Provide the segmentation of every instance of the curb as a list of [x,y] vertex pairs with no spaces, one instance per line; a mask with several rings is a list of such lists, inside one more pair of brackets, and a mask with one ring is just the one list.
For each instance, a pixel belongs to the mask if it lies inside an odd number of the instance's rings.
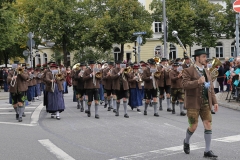
[[228,108],[235,110],[240,110],[240,104],[236,105],[231,104],[227,104],[223,102],[218,102],[219,106],[225,107]]
[[0,97],[0,100],[4,100],[9,99],[9,97]]

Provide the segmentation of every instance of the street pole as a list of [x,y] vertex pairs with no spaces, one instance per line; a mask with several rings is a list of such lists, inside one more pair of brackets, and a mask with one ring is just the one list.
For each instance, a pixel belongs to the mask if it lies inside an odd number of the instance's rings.
[[239,13],[237,13],[236,16],[236,34],[235,32],[236,40],[236,51],[235,56],[236,58],[239,54],[240,56],[239,49]]
[[30,57],[31,65],[31,69],[33,67],[33,63],[32,50],[32,37],[30,37]]
[[167,46],[167,31],[166,16],[166,7],[165,0],[163,0],[163,21],[164,35],[164,58],[170,59],[169,58]]
[[[137,51],[138,60],[137,62],[139,65],[140,61],[140,51],[141,51],[140,47],[140,43],[138,43],[138,53]],[[141,36],[139,34],[138,38],[139,36],[139,40]]]

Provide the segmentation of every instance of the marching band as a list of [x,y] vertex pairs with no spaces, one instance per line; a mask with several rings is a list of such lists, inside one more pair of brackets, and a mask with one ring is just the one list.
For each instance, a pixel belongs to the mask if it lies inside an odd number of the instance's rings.
[[100,83],[104,90],[104,107],[109,111],[113,110],[115,116],[119,116],[120,101],[123,100],[124,114],[124,118],[129,118],[127,111],[127,106],[131,106],[132,111],[135,107],[139,113],[144,101],[143,115],[147,115],[148,106],[153,106],[155,117],[159,117],[158,110],[163,111],[162,103],[166,95],[167,107],[167,111],[175,115],[175,105],[179,104],[181,116],[185,116],[184,107],[184,98],[185,96],[182,84],[182,74],[186,68],[188,68],[192,65],[188,56],[184,56],[183,62],[178,59],[172,64],[165,58],[153,57],[146,62],[142,61],[138,64],[131,65],[122,63],[121,61],[104,63],[99,66],[98,63],[93,60],[89,60],[88,65],[84,62],[78,63],[73,66],[72,70],[63,66],[59,66],[54,62],[50,61],[48,64],[48,69],[46,65],[42,69],[38,68],[34,69],[29,67],[25,69],[25,66],[13,65],[13,69],[8,76],[8,81],[10,85],[10,90],[13,102],[13,106],[16,112],[16,117],[21,123],[24,112],[20,109],[25,106],[26,101],[22,100],[25,95],[28,102],[33,102],[38,99],[42,91],[44,95],[44,104],[46,107],[47,112],[51,113],[51,117],[60,120],[60,112],[64,111],[65,107],[63,94],[65,94],[68,87],[65,86],[73,86],[74,95],[73,99],[77,104],[77,109],[80,109],[80,113],[85,111],[88,117],[91,117],[91,109],[92,103],[94,100],[95,110],[95,118],[99,120],[100,116],[98,110],[100,103]]

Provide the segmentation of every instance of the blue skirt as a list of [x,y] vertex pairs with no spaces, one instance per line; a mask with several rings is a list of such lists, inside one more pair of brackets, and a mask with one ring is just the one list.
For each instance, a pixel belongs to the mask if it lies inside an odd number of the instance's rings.
[[64,111],[65,107],[63,96],[63,92],[61,90],[60,92],[56,83],[55,84],[55,88],[54,92],[48,92],[47,97],[48,95],[47,100],[48,100],[47,103],[47,112],[51,113],[55,113],[57,111],[61,112]]
[[138,88],[137,82],[136,84],[136,88],[130,88],[130,92],[129,103],[128,102],[129,106],[132,106],[130,107],[135,108],[139,106],[142,106],[142,90]]
[[33,98],[33,93],[34,89],[33,91],[33,86],[28,86],[27,95],[27,97],[28,101],[32,101],[34,97]]
[[41,90],[40,86],[41,88],[40,83],[36,85],[36,91],[35,89],[36,95],[35,93],[36,97],[38,96],[41,96]]

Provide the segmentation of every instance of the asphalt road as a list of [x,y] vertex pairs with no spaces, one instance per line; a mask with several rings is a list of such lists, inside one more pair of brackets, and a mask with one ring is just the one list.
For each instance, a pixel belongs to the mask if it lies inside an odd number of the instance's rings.
[[[114,113],[101,106],[99,110],[100,119],[94,119],[94,105],[92,108],[92,116],[88,118],[85,113],[79,111],[76,107],[76,102],[72,102],[72,92],[64,96],[65,100],[66,110],[61,115],[61,120],[51,119],[49,114],[46,113],[45,108],[40,105],[41,101],[37,101],[28,106],[27,118],[26,116],[21,124],[15,120],[15,115],[10,105],[6,103],[8,100],[0,100],[0,148],[0,159],[7,160],[52,160],[63,159],[69,160],[73,159],[80,160],[107,160],[111,159],[118,160],[126,159],[129,160],[133,159],[140,160],[161,160],[195,160],[203,159],[204,145],[204,128],[199,117],[199,125],[197,130],[192,137],[190,142],[191,152],[188,156],[182,150],[182,143],[188,126],[187,117],[183,117],[179,115],[179,108],[177,107],[175,116],[166,111],[166,101],[163,104],[164,111],[159,111],[160,117],[153,117],[153,108],[149,107],[147,116],[143,116],[143,109],[140,113],[135,110],[128,109],[129,118],[123,118],[123,107],[121,104],[120,116],[116,117]],[[239,151],[240,145],[240,134],[239,132],[240,112],[222,107],[220,107],[219,112],[213,116],[213,122],[212,149],[214,153],[218,155],[220,160],[229,160],[240,159],[240,155]],[[37,111],[42,109],[38,118],[31,115],[36,115]]]

